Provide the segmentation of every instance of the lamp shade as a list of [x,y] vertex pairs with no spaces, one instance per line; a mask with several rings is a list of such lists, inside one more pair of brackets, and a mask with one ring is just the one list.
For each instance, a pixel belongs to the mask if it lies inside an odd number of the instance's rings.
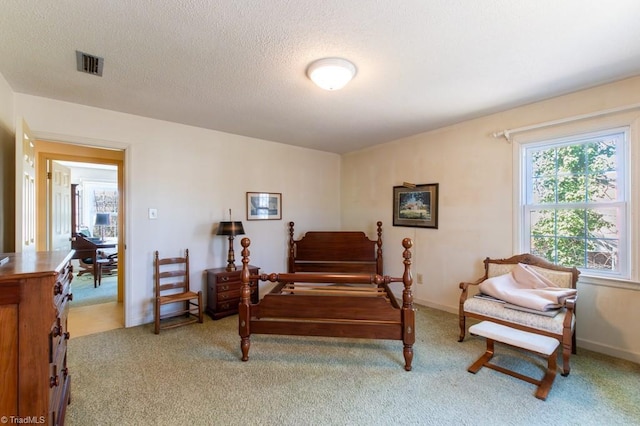
[[323,89],[331,91],[343,88],[356,74],[356,68],[354,64],[344,59],[338,58],[324,58],[311,63],[307,70],[308,77],[317,85]]
[[223,235],[230,236],[241,235],[245,233],[243,227],[242,221],[222,221],[219,225],[217,235]]
[[96,216],[95,225],[100,226],[105,226],[110,225],[110,214],[108,213],[97,213]]

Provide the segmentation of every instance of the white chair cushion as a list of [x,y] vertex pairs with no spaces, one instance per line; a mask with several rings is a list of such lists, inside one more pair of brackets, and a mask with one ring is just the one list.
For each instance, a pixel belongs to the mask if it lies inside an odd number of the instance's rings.
[[[474,313],[523,325],[529,327],[546,331],[556,334],[562,334],[563,330],[563,324],[566,313],[566,309],[564,309],[554,317],[549,317],[517,310],[505,308],[503,303],[486,300],[474,297],[470,297],[465,301],[464,306],[465,312]],[[572,321],[572,330],[575,325],[575,315]]]

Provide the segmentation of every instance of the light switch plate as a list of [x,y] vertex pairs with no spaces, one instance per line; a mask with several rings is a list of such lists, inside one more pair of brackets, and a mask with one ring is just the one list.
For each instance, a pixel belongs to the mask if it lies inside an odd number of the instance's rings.
[[158,215],[158,213],[157,209],[153,208],[149,208],[148,211],[148,215],[149,219],[157,219]]

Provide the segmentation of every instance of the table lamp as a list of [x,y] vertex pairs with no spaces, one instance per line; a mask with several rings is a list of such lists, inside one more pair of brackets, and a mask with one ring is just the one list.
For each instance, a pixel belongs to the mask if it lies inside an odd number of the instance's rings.
[[[228,236],[229,242],[229,248],[228,255],[226,271],[235,271],[236,269],[234,251],[233,246],[233,242],[235,235],[243,235],[244,233],[243,225],[241,221],[234,221],[221,221],[218,228],[217,235],[223,235]],[[231,208],[229,211],[231,220]]]
[[97,213],[96,216],[95,225],[100,227],[101,229],[101,241],[104,241],[104,227],[110,225],[110,214],[108,213]]

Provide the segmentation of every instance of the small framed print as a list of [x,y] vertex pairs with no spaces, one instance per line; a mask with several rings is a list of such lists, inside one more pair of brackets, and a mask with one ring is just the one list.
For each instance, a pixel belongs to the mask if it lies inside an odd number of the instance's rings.
[[282,216],[282,193],[247,192],[247,220],[281,220]]
[[430,228],[438,229],[438,191],[439,187],[438,183],[429,184],[415,185],[415,187],[393,186],[393,226],[400,226]]

